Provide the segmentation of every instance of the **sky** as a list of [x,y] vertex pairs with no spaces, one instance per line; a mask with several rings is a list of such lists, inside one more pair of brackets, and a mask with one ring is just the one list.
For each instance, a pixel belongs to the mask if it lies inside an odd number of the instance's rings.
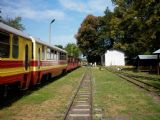
[[89,14],[91,14],[95,16],[103,16],[106,8],[109,7],[110,10],[113,10],[114,6],[112,4],[110,0],[0,0],[0,8],[2,16],[5,17],[13,18],[17,16],[23,17],[22,18],[22,24],[23,24],[25,28],[24,32],[27,33],[32,36],[38,38],[42,41],[49,43],[49,27],[50,23],[54,18],[55,20],[51,25],[51,44],[57,45],[61,45],[65,47],[68,43],[76,43],[76,39],[74,37],[78,30],[85,17]]

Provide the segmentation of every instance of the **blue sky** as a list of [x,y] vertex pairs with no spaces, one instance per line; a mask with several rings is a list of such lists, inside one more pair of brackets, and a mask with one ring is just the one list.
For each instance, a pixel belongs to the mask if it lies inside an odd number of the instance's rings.
[[88,14],[91,14],[97,16],[101,16],[103,15],[106,8],[109,7],[109,9],[113,10],[113,6],[110,0],[1,0],[0,5],[0,9],[2,12],[2,16],[5,17],[7,16],[12,18],[17,16],[21,16],[22,18],[22,22],[26,28],[25,32],[36,38],[40,38],[42,41],[49,42],[49,24],[53,18],[54,20],[55,18],[55,22],[51,24],[51,43],[55,45],[56,44],[65,46],[68,43],[76,43],[74,36],[77,32],[80,25],[84,19]]

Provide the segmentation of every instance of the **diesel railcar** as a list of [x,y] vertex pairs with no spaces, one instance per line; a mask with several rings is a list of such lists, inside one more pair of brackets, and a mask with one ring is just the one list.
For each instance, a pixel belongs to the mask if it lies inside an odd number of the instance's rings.
[[[0,23],[0,92],[4,91],[4,94],[6,91],[8,86],[13,85],[17,86],[18,87],[23,90],[28,89],[32,84],[32,86],[37,84],[40,83],[43,77],[49,78],[54,77],[61,74],[62,72],[66,72],[67,70],[71,70],[79,66],[78,61],[78,59],[74,59],[73,57],[69,57],[69,59],[66,51],[55,46],[52,46],[40,41],[40,40],[29,36],[29,35],[2,23]],[[76,62],[75,64],[73,63]]]

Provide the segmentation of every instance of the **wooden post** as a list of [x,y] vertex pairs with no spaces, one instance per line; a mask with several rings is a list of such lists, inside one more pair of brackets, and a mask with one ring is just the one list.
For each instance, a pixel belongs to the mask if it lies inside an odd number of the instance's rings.
[[136,61],[137,63],[137,70],[139,73],[139,68],[140,62],[139,64],[140,60],[138,57]]
[[160,59],[159,61],[160,57],[160,54],[158,54],[158,61],[157,68],[158,76],[160,73]]

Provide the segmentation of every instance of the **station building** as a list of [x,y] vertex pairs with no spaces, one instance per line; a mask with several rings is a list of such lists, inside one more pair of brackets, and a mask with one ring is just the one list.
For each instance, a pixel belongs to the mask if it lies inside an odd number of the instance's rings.
[[117,50],[113,50],[115,49],[111,50],[108,50],[104,53],[106,54],[101,55],[101,64],[104,66],[125,66],[125,56],[124,52]]

